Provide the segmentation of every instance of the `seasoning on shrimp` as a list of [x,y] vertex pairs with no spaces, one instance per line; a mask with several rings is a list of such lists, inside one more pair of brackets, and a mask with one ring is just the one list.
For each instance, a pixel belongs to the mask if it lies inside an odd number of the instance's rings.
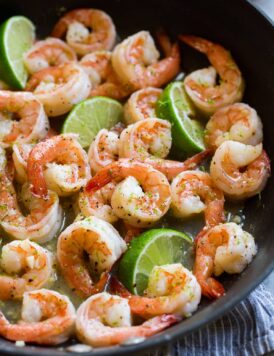
[[56,24],[52,32],[52,36],[60,38],[66,36],[67,43],[74,49],[76,53],[82,56],[94,51],[103,50],[111,50],[116,40],[116,31],[112,19],[103,11],[95,9],[75,9],[65,14]]
[[221,283],[211,277],[213,273],[217,276],[225,272],[232,274],[237,273],[241,273],[252,260],[256,253],[257,249],[253,236],[244,230],[238,225],[234,223],[227,223],[218,225],[212,228],[207,232],[199,237],[196,242],[196,254],[194,268],[194,273],[198,281],[201,286],[203,295],[209,298],[220,298],[225,292],[225,291]]
[[[224,48],[218,44],[213,43],[205,39],[198,37],[186,35],[180,35],[178,38],[195,49],[205,54],[212,65],[212,67],[201,69],[193,72],[186,76],[184,83],[186,91],[189,96],[196,106],[204,113],[208,115],[212,114],[221,107],[241,101],[244,90],[244,81],[241,73],[237,65],[229,52]],[[217,73],[221,79],[219,84],[217,84]]]
[[220,109],[211,117],[206,126],[205,135],[205,141],[207,146],[215,149],[225,141],[230,140],[235,141],[254,146],[262,142],[263,138],[262,123],[255,110],[248,105],[243,103],[236,103]]
[[130,338],[139,336],[146,337],[151,336],[161,331],[179,321],[181,319],[171,314],[168,315],[164,314],[149,320],[140,325],[132,326],[132,321],[131,310],[127,299],[104,292],[92,296],[82,303],[77,311],[76,322],[76,329],[77,337],[83,342],[95,347],[111,346],[112,345],[120,344]]
[[53,117],[64,114],[71,110],[74,105],[87,98],[91,88],[91,84],[88,76],[81,66],[78,63],[70,62],[54,67],[49,67],[41,70],[33,74],[27,83],[26,90],[34,93],[37,99],[41,101],[48,116]]
[[[113,265],[119,258],[126,249],[126,244],[112,225],[98,218],[91,216],[91,217],[75,222],[65,229],[58,238],[57,252],[57,256],[63,276],[71,288],[74,288],[79,295],[86,297],[99,292],[104,288],[107,281],[107,274]],[[84,258],[84,251],[88,254],[90,264],[94,274],[99,276],[99,282],[94,283],[90,274],[88,266]]]
[[26,143],[32,143],[45,138],[49,129],[49,122],[42,105],[33,94],[25,92],[13,92],[6,90],[0,90],[0,141],[4,147],[12,146],[15,142]]

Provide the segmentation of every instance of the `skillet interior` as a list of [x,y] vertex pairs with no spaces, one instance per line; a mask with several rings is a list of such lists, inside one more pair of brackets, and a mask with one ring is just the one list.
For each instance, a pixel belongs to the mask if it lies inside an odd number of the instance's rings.
[[[264,126],[264,141],[265,147],[271,158],[274,157],[274,125],[272,121],[274,117],[274,49],[273,45],[274,27],[256,10],[248,3],[243,0],[232,1],[220,0],[212,0],[208,2],[201,0],[140,0],[136,1],[120,0],[48,0],[44,1],[28,0],[0,0],[1,11],[0,16],[1,21],[12,15],[22,14],[31,18],[36,25],[40,37],[47,36],[53,25],[64,10],[82,7],[96,7],[104,10],[112,16],[120,36],[124,37],[144,29],[155,31],[160,26],[168,30],[169,34],[175,38],[176,34],[183,33],[195,34],[223,44],[226,48],[230,49],[243,74],[246,81],[246,88],[244,100],[257,110],[262,119]],[[245,205],[245,229],[255,235],[259,251],[253,262],[240,276],[224,278],[223,282],[228,290],[224,297],[213,303],[203,303],[194,316],[139,345],[108,348],[91,352],[99,355],[126,354],[165,343],[177,337],[184,335],[221,315],[242,299],[264,279],[274,267],[274,245],[272,241],[274,234],[274,220],[272,210],[274,203],[274,178],[271,177],[261,199],[253,198]],[[34,347],[16,348],[14,344],[4,340],[0,340],[0,354],[57,355],[68,354],[64,349]],[[183,70],[189,71],[202,67],[207,64],[204,57],[181,45]]]

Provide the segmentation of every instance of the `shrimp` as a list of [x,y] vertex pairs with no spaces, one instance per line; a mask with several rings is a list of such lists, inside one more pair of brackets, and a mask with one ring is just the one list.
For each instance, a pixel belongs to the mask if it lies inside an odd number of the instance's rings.
[[22,340],[22,341],[45,345],[54,345],[62,343],[69,339],[74,330],[75,320],[76,314],[75,309],[68,297],[52,290],[42,289],[37,291],[25,292],[23,296],[23,301],[21,315],[21,320],[15,324],[11,324],[5,317],[1,311],[0,314],[0,335],[9,340],[14,341]]
[[[194,103],[204,114],[211,115],[220,108],[233,103],[241,101],[244,90],[244,81],[241,73],[237,65],[228,51],[221,46],[199,37],[184,35],[180,35],[179,39],[195,49],[205,54],[212,65],[212,67],[201,69],[193,72],[186,76],[184,83],[186,91],[189,96]],[[220,78],[220,84],[216,83],[217,73]]]
[[[92,216],[82,220],[75,222],[64,230],[58,238],[57,251],[57,257],[63,275],[70,287],[75,289],[78,294],[85,297],[98,292],[104,287],[106,280],[107,273],[126,249],[126,244],[111,224]],[[89,272],[88,266],[84,258],[85,251],[88,255],[93,274],[98,274],[100,277],[98,284],[94,284]]]
[[86,217],[91,216],[95,216],[99,218],[112,224],[116,222],[119,218],[114,212],[111,206],[111,198],[116,186],[115,182],[110,182],[103,187],[92,194],[88,194],[84,189],[79,195],[78,202],[78,206],[82,215]]
[[90,92],[91,84],[88,76],[82,67],[78,64],[73,62],[69,62],[56,67],[49,67],[41,70],[33,74],[26,86],[26,90],[33,92],[37,99],[41,101],[48,116],[55,117],[66,113],[71,110],[74,105],[87,98]]
[[159,53],[149,32],[145,31],[141,31],[129,37],[116,46],[113,52],[112,59],[112,65],[121,82],[133,91],[147,87],[161,87],[173,79],[179,71],[180,67],[180,55],[178,45],[174,44],[171,48],[166,58],[159,61]]
[[82,303],[77,311],[76,318],[76,333],[79,340],[94,347],[109,346],[119,344],[132,337],[147,337],[155,334],[159,332],[180,320],[181,319],[173,315],[163,315],[152,319],[138,326],[132,326],[132,322],[131,311],[127,299],[112,295],[104,292],[90,297]]
[[158,158],[165,158],[168,154],[170,150],[172,141],[171,134],[171,124],[165,120],[154,118],[149,118],[149,119],[137,122],[128,126],[127,128],[122,131],[119,142],[119,158],[135,158],[150,164],[150,160],[154,160]]
[[166,178],[163,174],[152,167],[146,164],[135,162],[129,159],[122,159],[107,166],[96,174],[88,183],[86,189],[87,193],[92,195],[99,189],[111,182],[117,183],[111,198],[111,206],[115,214],[126,222],[133,226],[140,227],[146,227],[157,221],[168,211],[171,201],[171,197],[170,186]]
[[33,194],[38,197],[43,198],[47,197],[49,189],[56,191],[58,195],[65,196],[79,191],[81,187],[85,186],[90,176],[88,161],[86,154],[77,140],[78,135],[72,134],[64,134],[62,135],[58,135],[37,144],[32,150],[28,158],[27,167],[28,180],[29,180]]
[[179,263],[159,266],[154,266],[149,275],[148,280],[148,287],[144,292],[144,296],[131,295],[119,282],[112,280],[112,288],[122,296],[128,299],[130,308],[133,313],[147,319],[159,315],[166,314],[173,314],[184,317],[189,317],[197,309],[201,299],[201,288],[194,275]]
[[41,243],[51,240],[60,229],[62,222],[63,213],[59,201],[57,194],[51,191],[49,192],[47,200],[36,198],[31,194],[27,183],[22,186],[20,197],[21,202],[29,213],[25,215],[21,212],[17,199],[16,192],[12,182],[12,178],[8,171],[7,159],[4,150],[0,146],[0,223],[3,229],[13,238],[23,240],[28,238],[34,241]]
[[60,38],[66,36],[66,41],[75,51],[78,55],[82,56],[98,50],[111,50],[114,45],[116,38],[116,30],[112,20],[105,12],[95,9],[75,9],[65,14],[56,24],[52,32],[52,36]]
[[58,66],[64,63],[72,61],[77,61],[77,57],[73,49],[61,40],[54,38],[48,38],[45,40],[36,42],[30,49],[30,50],[25,53],[23,57],[24,63],[29,73],[32,74],[46,68],[53,66]]
[[130,97],[126,103],[124,107],[124,113],[125,119],[128,124],[131,124],[144,119],[157,117],[156,114],[156,103],[161,95],[162,91],[161,89],[150,87],[146,87],[148,88],[141,89],[133,93]]
[[122,84],[119,80],[112,66],[111,60],[112,52],[104,51],[97,51],[92,53],[88,54],[81,59],[80,64],[89,76],[92,86],[89,96],[91,97],[96,96],[105,96],[110,97],[114,99],[120,100],[132,94],[128,87]]
[[227,223],[218,225],[212,228],[204,235],[200,236],[196,243],[196,254],[194,268],[194,273],[202,289],[202,293],[209,298],[218,298],[225,293],[224,289],[221,283],[211,277],[213,273],[218,276],[224,272],[232,274],[237,273],[241,273],[251,261],[256,254],[257,250],[253,236],[234,223]]
[[118,159],[119,143],[119,136],[117,132],[113,131],[109,131],[105,129],[101,129],[98,133],[90,146],[88,153],[88,158],[91,169],[91,171],[93,174],[97,172],[104,167]]
[[209,227],[214,226],[224,221],[224,198],[223,193],[221,190],[214,186],[213,182],[209,174],[201,171],[186,171],[179,174],[173,181],[171,185],[171,193],[172,201],[171,206],[175,216],[186,218],[198,213],[204,212],[205,216],[206,226]]
[[210,173],[216,187],[222,190],[225,194],[228,197],[235,200],[245,199],[261,192],[265,185],[270,174],[270,161],[265,151],[263,151],[262,144],[256,145],[257,146],[246,145],[242,143],[233,141],[226,141],[219,146],[214,155],[210,167]]
[[27,180],[27,161],[30,153],[34,146],[33,144],[17,143],[12,146],[13,151],[12,156],[13,161],[15,170],[15,178],[18,182],[22,184],[26,182]]
[[250,145],[256,145],[262,142],[263,138],[262,123],[255,110],[248,105],[243,103],[236,103],[220,109],[211,117],[206,126],[205,137],[205,141],[208,147],[215,149],[225,141],[230,140],[241,142]]
[[24,92],[13,92],[5,90],[0,90],[0,140],[5,147],[12,146],[15,142],[26,143],[34,142],[42,139],[46,136],[49,129],[49,122],[42,105],[33,94]]
[[0,299],[2,300],[23,298],[23,292],[39,289],[49,282],[52,277],[53,272],[52,263],[53,262],[51,253],[37,244],[27,239],[23,241],[14,241],[7,244],[2,248],[1,262],[1,266],[4,272],[12,276],[0,275]]

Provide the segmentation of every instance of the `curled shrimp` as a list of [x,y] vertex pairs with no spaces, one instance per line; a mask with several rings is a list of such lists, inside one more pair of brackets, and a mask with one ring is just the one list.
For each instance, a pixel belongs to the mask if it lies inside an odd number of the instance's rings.
[[148,278],[148,287],[144,292],[144,296],[131,295],[121,284],[113,279],[112,282],[112,288],[122,296],[128,299],[130,308],[133,313],[147,319],[157,315],[168,314],[174,314],[179,316],[188,317],[197,309],[201,299],[201,288],[194,275],[187,269],[183,267],[179,262],[175,264],[172,264],[153,267]]
[[88,158],[91,169],[91,171],[93,174],[97,172],[104,167],[118,159],[119,145],[119,134],[116,132],[103,129],[98,132],[98,133],[90,146],[88,153]]
[[82,215],[86,217],[91,216],[95,216],[99,218],[112,224],[118,220],[118,216],[114,212],[111,206],[111,198],[116,186],[116,183],[110,182],[100,189],[99,189],[92,194],[88,194],[84,189],[79,195],[78,202],[78,206]]
[[48,38],[45,40],[36,42],[23,56],[25,66],[30,74],[32,74],[46,68],[53,66],[58,66],[64,63],[72,61],[77,61],[77,57],[75,53],[72,48],[68,46],[65,42],[56,38]]
[[90,92],[91,86],[89,78],[83,68],[78,64],[73,62],[69,62],[56,67],[49,67],[41,70],[33,74],[27,84],[26,90],[33,92],[37,99],[41,101],[48,116],[54,117],[64,114],[71,110],[74,105],[87,98]]
[[0,275],[0,299],[2,300],[23,298],[23,292],[39,289],[49,282],[52,276],[53,269],[52,268],[52,257],[49,251],[35,243],[28,240],[22,241],[14,241],[7,244],[2,248],[1,261],[1,266],[4,272],[12,276]]
[[[195,49],[205,54],[212,65],[212,67],[201,69],[191,73],[184,79],[185,88],[190,98],[201,111],[206,114],[212,114],[221,107],[241,101],[244,90],[244,81],[241,73],[237,65],[230,54],[226,49],[219,45],[202,38],[193,36],[181,35],[179,37],[181,40]],[[217,73],[221,79],[220,84],[216,83]]]
[[120,100],[126,97],[131,94],[128,87],[121,83],[112,66],[111,60],[112,52],[104,51],[97,51],[92,53],[88,54],[81,59],[80,64],[89,76],[92,87],[90,92],[89,97],[100,96],[105,96],[110,97],[114,99]]
[[130,125],[122,131],[119,142],[119,158],[134,158],[149,163],[149,161],[159,158],[165,158],[168,154],[170,150],[172,141],[171,134],[171,124],[165,120],[154,118],[148,118],[150,119],[139,121]]
[[113,67],[121,82],[134,91],[146,87],[160,87],[174,78],[179,71],[180,65],[180,55],[178,45],[174,44],[165,58],[159,61],[159,53],[149,32],[145,31],[141,31],[129,37],[116,46],[113,52],[112,59]]
[[256,145],[257,146],[246,145],[242,143],[233,141],[226,141],[217,148],[210,165],[210,173],[215,185],[224,192],[227,197],[237,200],[247,198],[256,195],[262,191],[270,174],[270,161],[265,151],[263,151],[262,144]]
[[179,174],[173,181],[171,185],[171,193],[172,201],[171,206],[175,215],[176,216],[186,218],[198,213],[204,212],[205,216],[206,226],[209,227],[214,226],[224,221],[224,196],[221,190],[214,186],[213,182],[209,174],[201,171],[186,171]]
[[42,243],[52,239],[59,230],[62,223],[62,209],[59,203],[58,195],[50,190],[47,200],[37,198],[32,195],[27,184],[23,185],[20,195],[21,201],[29,213],[25,215],[22,212],[19,206],[15,189],[12,182],[12,177],[9,171],[4,150],[0,146],[0,223],[3,229],[13,238],[23,240],[28,238],[34,241]]
[[[106,272],[108,272],[121,255],[126,249],[126,244],[111,224],[92,216],[83,220],[77,221],[64,230],[58,238],[57,252],[57,256],[61,269],[63,275],[70,287],[75,289],[79,295],[86,297],[99,291],[103,288],[106,282],[107,278]],[[92,271],[100,276],[99,282],[95,285],[89,273],[88,265],[84,258],[84,251],[88,254]]]
[[18,182],[22,184],[26,182],[27,180],[27,161],[30,153],[34,146],[33,144],[18,143],[13,145],[12,149],[13,149],[12,157],[14,165],[15,171],[15,177]]
[[66,41],[75,51],[75,52],[81,56],[98,50],[111,50],[114,45],[116,38],[116,31],[112,19],[103,11],[95,9],[75,9],[65,14],[56,24],[52,32],[52,36],[60,38],[66,36]]
[[86,189],[87,193],[92,194],[106,185],[111,182],[117,183],[111,198],[111,206],[115,214],[126,222],[133,226],[140,227],[146,227],[157,221],[168,211],[171,200],[169,183],[164,175],[149,165],[133,161],[129,159],[121,159],[99,171],[88,183]]
[[21,320],[15,324],[11,324],[5,317],[1,311],[0,314],[0,335],[9,340],[14,341],[20,340],[43,345],[54,345],[62,343],[69,339],[74,330],[75,318],[76,315],[74,306],[70,301],[68,297],[52,290],[42,289],[37,291],[25,292],[23,296],[23,302],[21,314]]
[[243,103],[236,103],[220,109],[211,117],[206,126],[205,137],[205,141],[208,147],[216,149],[221,144],[225,141],[229,140],[241,142],[250,145],[256,145],[262,142],[263,138],[262,123],[255,110],[248,105]]
[[157,117],[156,114],[156,103],[161,95],[162,91],[161,89],[150,87],[146,87],[148,88],[141,89],[133,93],[127,101],[124,107],[124,113],[125,119],[128,124],[131,124],[144,119]]
[[77,311],[76,322],[76,330],[77,336],[82,342],[95,347],[109,346],[119,344],[132,337],[147,337],[155,334],[161,331],[180,320],[181,319],[173,315],[164,315],[153,318],[138,326],[132,326],[131,311],[127,300],[118,296],[108,294],[104,292],[90,297],[83,303],[82,303]]
[[5,90],[0,90],[0,140],[4,146],[10,146],[16,142],[25,143],[34,142],[44,138],[46,136],[49,129],[49,122],[42,105],[33,94],[24,92],[13,92]]
[[234,223],[227,223],[225,224],[221,224],[212,228],[205,234],[200,236],[196,242],[196,254],[194,268],[194,273],[202,289],[202,293],[209,298],[218,298],[223,295],[225,291],[221,283],[211,277],[213,273],[217,276],[225,272],[232,274],[237,273],[241,273],[251,261],[256,254],[257,250],[253,236]]
[[64,196],[77,192],[85,185],[90,176],[87,155],[77,140],[77,135],[73,134],[65,134],[61,135],[58,135],[39,143],[33,148],[28,157],[27,168],[28,179],[30,183],[33,194],[38,197],[43,198],[47,197],[48,193],[48,188],[57,192],[57,194]]

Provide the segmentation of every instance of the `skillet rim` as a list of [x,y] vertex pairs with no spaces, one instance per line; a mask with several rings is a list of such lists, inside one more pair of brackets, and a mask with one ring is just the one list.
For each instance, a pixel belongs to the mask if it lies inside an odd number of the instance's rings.
[[[203,319],[204,309],[199,312],[200,318],[191,323],[190,327],[184,325],[193,318],[187,319],[167,329],[160,333],[148,338],[143,342],[133,345],[121,346],[119,345],[111,347],[94,349],[91,351],[83,353],[75,352],[69,352],[61,347],[43,348],[40,346],[30,346],[19,348],[13,343],[0,337],[0,339],[5,341],[9,344],[1,345],[0,343],[0,355],[33,355],[37,356],[37,352],[43,356],[82,355],[122,355],[135,354],[144,351],[151,351],[160,346],[169,346],[170,343],[178,339],[186,336],[212,323],[223,316],[248,296],[258,285],[262,283],[265,278],[274,270],[274,258],[273,260],[266,269],[246,287],[235,295],[220,308],[219,307],[222,303],[222,297],[214,302],[215,308],[212,309],[210,315]],[[249,10],[257,14],[264,22],[265,26],[269,26],[269,31],[272,31],[274,37],[274,21],[255,3],[251,2],[251,0],[238,0],[243,6],[247,6]],[[6,349],[2,349],[3,345]]]

